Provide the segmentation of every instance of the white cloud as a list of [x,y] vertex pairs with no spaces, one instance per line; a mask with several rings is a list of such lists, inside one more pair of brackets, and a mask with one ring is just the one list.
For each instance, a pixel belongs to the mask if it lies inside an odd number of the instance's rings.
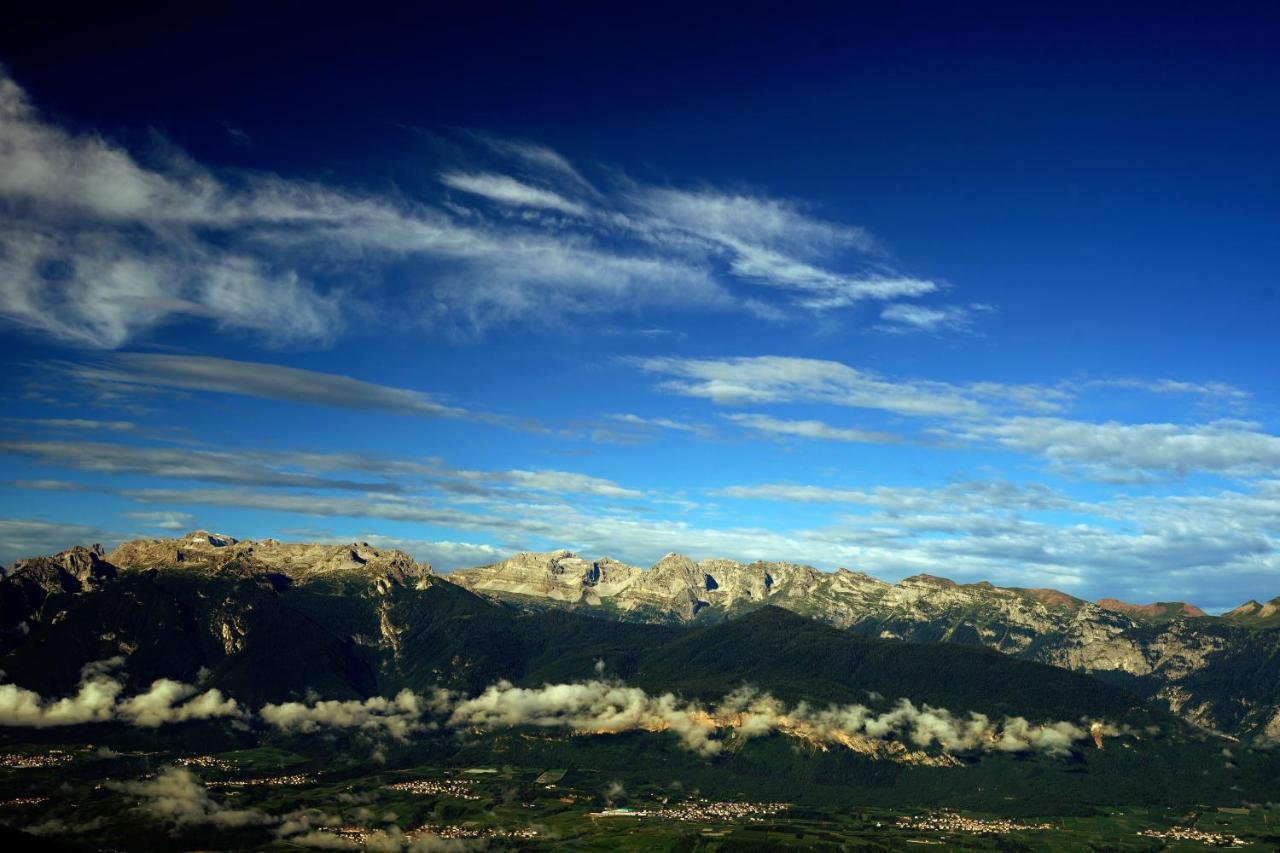
[[634,413],[607,413],[595,420],[563,430],[561,434],[567,437],[584,438],[603,443],[636,445],[658,440],[665,432],[710,439],[717,434],[711,425],[669,417],[644,417]]
[[669,392],[708,399],[720,404],[810,402],[874,409],[915,416],[945,416],[975,415],[985,411],[974,390],[937,382],[894,382],[869,371],[860,370],[835,361],[777,356],[756,356],[707,359],[660,357],[637,360],[636,364],[644,371],[663,377],[658,387]]
[[536,173],[548,178],[558,178],[567,182],[588,193],[596,194],[596,190],[581,174],[568,159],[553,149],[533,142],[472,132],[470,136],[495,153],[524,167],[532,169]]
[[[987,443],[1038,456],[1058,467],[1073,469],[1103,480],[1127,481],[1199,471],[1241,476],[1262,476],[1280,466],[1280,439],[1253,422],[1220,419],[1201,424],[1093,422],[1052,415],[1076,400],[1075,393],[1099,383],[1065,383],[1061,386],[1015,385],[984,381],[961,384],[916,379],[898,380],[829,360],[776,356],[707,358],[652,357],[632,360],[641,370],[658,377],[658,388],[670,393],[706,399],[721,405],[766,404],[815,404],[872,409],[934,421],[925,434],[954,442]],[[874,439],[818,419],[794,420],[759,414],[735,414],[726,417],[752,429],[809,438],[857,441]],[[1243,393],[1226,385],[1162,381],[1117,380],[1117,384],[1163,393],[1186,393],[1239,403]]]
[[555,192],[530,185],[505,175],[488,173],[473,173],[450,171],[441,175],[441,182],[454,189],[478,195],[502,204],[550,209],[579,216],[586,214],[585,206]]
[[15,324],[79,345],[113,347],[178,317],[202,317],[230,329],[255,332],[263,339],[282,342],[325,341],[341,326],[336,296],[315,289],[291,269],[279,269],[237,249],[217,248],[194,237],[191,226],[224,223],[244,208],[206,171],[177,157],[157,168],[144,167],[125,150],[96,135],[74,135],[43,120],[14,81],[0,71],[0,272],[0,314]]
[[[436,541],[385,536],[376,534],[362,534],[356,538],[360,541],[366,541],[378,548],[403,550],[420,563],[428,563],[436,572],[446,572],[459,568],[471,567],[496,562],[508,555],[507,551],[488,544],[443,540]],[[350,541],[352,537],[344,537],[341,541]]]
[[[73,545],[100,543],[109,546],[124,540],[123,534],[86,524],[61,523],[35,519],[0,518],[0,563],[9,563],[16,559],[59,552]],[[56,484],[47,482],[26,483],[20,482],[9,485],[28,488],[33,486],[47,488]]]
[[213,800],[204,784],[188,768],[168,767],[160,771],[154,778],[131,782],[108,782],[108,787],[139,799],[138,810],[151,819],[180,826],[211,825],[226,827],[254,826],[274,823],[276,819],[256,809],[233,809]]
[[721,728],[734,728],[741,738],[777,732],[815,743],[836,743],[861,752],[877,750],[878,743],[892,737],[918,748],[936,747],[947,753],[1016,752],[1040,751],[1053,755],[1067,754],[1074,744],[1089,737],[1086,727],[1065,720],[1034,724],[1019,716],[996,721],[981,713],[958,714],[901,698],[890,710],[879,712],[862,705],[831,706],[821,709],[803,704],[789,708],[769,695],[743,687],[712,707],[685,701],[672,694],[653,695],[618,682],[593,680],[579,683],[548,684],[538,688],[521,688],[504,681],[491,686],[478,696],[455,703],[449,717],[450,725],[495,728],[522,726],[555,727],[602,735],[630,731],[669,731],[677,735],[684,747],[705,757],[716,756],[724,747],[718,736]]
[[1105,389],[1128,389],[1160,394],[1180,394],[1197,396],[1242,404],[1250,400],[1253,396],[1249,392],[1224,382],[1194,382],[1164,378],[1160,379],[1127,378],[1097,379],[1067,383],[1082,390]]
[[607,479],[579,473],[551,470],[528,471],[524,470],[512,470],[503,472],[459,471],[452,473],[464,479],[478,481],[503,482],[537,491],[557,493],[562,492],[612,498],[636,499],[644,497],[645,493],[635,489],[627,488]]
[[363,701],[353,700],[320,700],[309,704],[294,702],[264,705],[259,712],[262,719],[270,725],[285,731],[314,732],[326,727],[351,728],[376,733],[383,733],[402,740],[423,727],[422,715],[432,703],[406,689],[392,699],[373,697]]
[[704,425],[688,423],[670,418],[658,417],[642,417],[633,413],[615,413],[604,416],[612,420],[629,426],[642,427],[655,427],[674,431],[704,434],[710,429]]
[[1035,483],[1022,486],[1002,481],[963,481],[936,488],[880,486],[864,489],[778,483],[723,487],[715,490],[715,494],[727,497],[809,503],[847,503],[877,507],[893,513],[986,512],[1017,510],[1070,510],[1077,505],[1060,492],[1042,484]]
[[785,420],[757,414],[739,413],[724,416],[739,426],[777,436],[789,436],[832,441],[863,443],[897,443],[902,441],[901,437],[882,432],[836,427],[818,420]]
[[1225,474],[1256,475],[1273,473],[1280,465],[1280,437],[1261,431],[1257,424],[1229,420],[1197,425],[1162,423],[1127,424],[1113,421],[1100,423],[1046,417],[1020,417],[971,427],[969,434],[991,439],[1011,449],[1039,454],[1055,464],[1077,467],[1101,479],[1130,480],[1148,475],[1185,474],[1194,471],[1211,471]]
[[971,309],[956,305],[932,307],[911,303],[893,303],[881,310],[882,330],[896,333],[917,332],[930,332],[944,330],[959,330],[967,328],[971,321]]
[[985,580],[1015,586],[1058,586],[1083,596],[1194,601],[1204,607],[1234,606],[1244,595],[1223,585],[1224,577],[1260,586],[1255,596],[1272,597],[1265,587],[1280,569],[1279,491],[1263,483],[1250,492],[1085,503],[1043,486],[967,481],[940,487],[846,487],[782,484],[728,486],[713,493],[725,498],[849,505],[858,509],[832,518],[812,517],[799,526],[751,526],[736,519],[753,517],[735,510],[728,525],[714,508],[709,515],[683,510],[677,517],[665,517],[657,501],[631,509],[562,502],[490,499],[477,512],[426,497],[330,496],[235,489],[152,489],[123,491],[125,498],[172,507],[222,506],[263,509],[315,517],[345,517],[421,523],[480,534],[499,545],[477,552],[474,563],[493,563],[498,547],[505,552],[566,547],[584,553],[613,556],[634,564],[650,563],[673,549],[693,556],[794,561],[828,567],[849,566],[889,580],[923,572],[972,581]]
[[125,512],[123,515],[148,527],[174,532],[195,529],[194,517],[191,513],[173,512]]
[[[610,193],[595,189],[561,154],[531,143],[471,135],[474,143],[505,160],[501,168],[443,168],[443,185],[497,203],[498,209],[454,204],[445,199],[414,199],[265,173],[217,172],[172,148],[145,159],[99,135],[73,133],[40,115],[11,77],[0,74],[0,314],[17,326],[83,347],[117,348],[178,320],[200,320],[271,343],[325,345],[356,321],[385,316],[404,330],[424,325],[456,334],[481,334],[511,323],[548,328],[574,320],[665,308],[787,314],[781,307],[736,294],[738,284],[765,285],[790,307],[822,312],[864,301],[916,297],[938,290],[937,283],[894,271],[865,230],[820,219],[793,202],[756,195],[641,187],[618,179]],[[394,264],[400,278],[399,296],[392,297],[376,285]]]
[[653,215],[656,221],[683,229],[693,234],[724,242],[783,247],[806,254],[822,254],[841,249],[851,249],[867,253],[879,252],[877,241],[864,229],[824,221],[808,215],[797,204],[784,200],[741,194],[726,194],[711,190],[693,191],[670,189],[642,189],[634,194],[639,206]]
[[[401,487],[390,483],[366,482],[329,477],[303,471],[287,470],[291,463],[316,461],[317,454],[303,454],[300,459],[286,452],[274,454],[264,452],[195,450],[186,447],[136,446],[95,442],[46,441],[16,441],[0,441],[0,453],[29,457],[43,464],[100,473],[119,474],[132,473],[164,478],[197,480],[216,483],[372,491],[400,491]],[[351,456],[341,458],[349,464],[359,464],[359,458]]]
[[265,174],[217,175],[177,152],[148,166],[100,136],[76,136],[42,119],[8,76],[0,78],[0,112],[5,118],[0,156],[0,215],[5,226],[0,255],[0,313],[13,323],[80,345],[114,348],[176,318],[196,317],[281,342],[325,342],[341,331],[349,314],[342,289],[323,290],[303,279],[362,276],[385,261],[410,256],[445,265],[427,270],[410,288],[419,321],[462,330],[484,330],[497,323],[576,314],[610,313],[646,305],[728,305],[725,293],[698,265],[668,260],[652,253],[619,253],[592,240],[501,221],[461,222],[442,209]]
[[254,333],[258,340],[273,344],[328,343],[343,326],[337,296],[319,293],[292,271],[277,272],[259,260],[188,243],[149,244],[126,233],[111,231],[80,231],[54,224],[44,230],[3,215],[4,199],[0,200],[0,314],[11,323],[79,346],[115,348],[155,328],[181,318],[205,319],[229,330]]
[[728,267],[734,275],[748,281],[795,292],[798,304],[816,311],[845,307],[863,300],[879,300],[924,295],[938,290],[937,283],[885,271],[878,262],[854,273],[840,272],[820,264],[830,256],[851,252],[880,259],[881,249],[867,230],[820,220],[807,214],[796,204],[785,200],[707,190],[639,189],[630,195],[639,210],[632,221],[635,227],[657,243],[687,247],[690,241],[703,242],[728,255]]
[[8,683],[0,684],[0,726],[46,728],[95,722],[120,721],[143,728],[155,728],[165,724],[194,720],[243,717],[244,713],[233,699],[226,697],[217,689],[200,692],[196,687],[164,678],[154,681],[146,692],[122,699],[125,683],[114,673],[123,663],[123,657],[85,665],[76,694],[56,700],[46,700],[37,693]]
[[[113,475],[138,474],[150,477],[244,486],[347,491],[375,495],[404,507],[411,496],[444,495],[456,503],[514,502],[543,503],[562,500],[565,495],[632,501],[647,497],[647,493],[597,475],[553,469],[491,471],[450,469],[437,459],[405,460],[354,453],[328,453],[244,448],[233,450],[209,450],[178,446],[144,446],[99,442],[0,440],[0,454],[24,456],[40,464]],[[126,514],[133,518],[155,524],[178,524],[191,516],[170,511]],[[9,486],[47,490],[73,489],[76,485],[57,481],[10,481]]]

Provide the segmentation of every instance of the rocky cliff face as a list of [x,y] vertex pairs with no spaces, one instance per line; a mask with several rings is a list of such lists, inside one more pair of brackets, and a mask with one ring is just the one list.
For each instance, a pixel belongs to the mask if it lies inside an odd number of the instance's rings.
[[[377,599],[398,588],[422,589],[433,579],[430,566],[418,564],[404,552],[375,549],[365,543],[342,545],[282,543],[274,540],[244,541],[199,530],[182,538],[139,540],[124,543],[107,555],[100,545],[74,548],[52,556],[18,561],[6,572],[0,586],[0,654],[20,646],[34,625],[60,620],[80,595],[112,587],[120,579],[147,572],[248,583],[273,591],[325,581],[344,584],[344,588]],[[210,631],[228,655],[243,648],[252,604],[245,601],[245,591],[233,585],[215,601],[210,600]],[[356,642],[394,645],[399,627],[383,613],[377,631],[367,631],[358,636]],[[107,625],[98,632],[105,636],[117,634]],[[120,639],[122,652],[131,644]]]
[[124,657],[126,677],[143,685],[160,676],[192,682],[209,673],[248,696],[305,696],[310,690],[346,695],[367,695],[379,678],[400,678],[403,671],[422,665],[421,648],[413,661],[401,654],[421,621],[414,610],[424,601],[470,596],[433,576],[431,569],[399,551],[377,549],[363,542],[341,545],[247,541],[199,531],[180,538],[129,541],[107,555],[98,545],[15,563],[0,582],[0,654],[6,676],[23,679],[42,692],[65,693],[73,687],[79,668],[87,662]]
[[519,553],[508,559],[492,565],[454,573],[449,579],[465,588],[500,596],[525,597],[559,603],[599,605],[605,598],[612,598],[627,588],[642,574],[640,570],[605,557],[598,560],[585,560],[568,551],[545,553]]
[[180,539],[151,539],[126,542],[106,556],[106,561],[124,571],[189,569],[217,572],[235,572],[245,575],[275,573],[300,584],[349,576],[368,578],[377,586],[414,585],[432,574],[430,566],[419,564],[402,551],[376,549],[365,543],[342,545],[284,543],[270,539],[255,542],[197,530]]
[[803,565],[762,561],[746,564],[726,559],[694,560],[671,553],[647,570],[610,560],[592,561],[562,550],[548,554],[525,554],[485,567],[454,572],[445,578],[481,594],[529,605],[548,604],[575,607],[622,619],[669,622],[713,621],[770,603],[859,633],[906,640],[980,644],[1014,656],[1098,675],[1161,702],[1198,725],[1235,733],[1273,737],[1280,732],[1280,631],[1257,631],[1242,625],[1265,625],[1277,607],[1251,603],[1218,620],[1182,602],[1135,606],[1109,598],[1094,604],[1052,589],[1001,588],[988,583],[965,584],[921,574],[892,584],[843,569],[828,573]]
[[96,589],[116,575],[116,567],[105,560],[102,547],[96,544],[91,547],[77,547],[52,555],[16,561],[3,575],[3,592],[0,596],[0,654],[23,641],[32,619],[44,618],[49,599],[61,595],[72,594]]

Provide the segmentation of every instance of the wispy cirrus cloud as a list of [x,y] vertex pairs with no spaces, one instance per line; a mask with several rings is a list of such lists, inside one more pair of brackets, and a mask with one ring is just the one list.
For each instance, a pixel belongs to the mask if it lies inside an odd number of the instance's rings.
[[818,420],[798,420],[780,419],[764,415],[745,413],[726,414],[726,419],[742,427],[770,435],[782,437],[797,437],[832,441],[862,443],[901,443],[904,438],[889,433],[835,426]]
[[[964,383],[892,378],[830,360],[773,356],[708,358],[660,357],[631,360],[632,364],[657,378],[660,391],[708,400],[719,405],[820,405],[876,410],[913,419],[928,443],[955,448],[993,447],[1033,455],[1060,471],[1079,474],[1099,481],[1132,482],[1204,472],[1230,476],[1259,477],[1275,471],[1280,464],[1280,438],[1257,422],[1220,418],[1192,423],[1092,421],[1065,416],[1085,391],[1118,386],[1158,394],[1185,394],[1216,402],[1231,412],[1248,401],[1250,395],[1224,383],[1126,379],[1064,382],[1056,385],[1015,385],[983,381]],[[856,431],[816,417],[795,419],[755,413],[734,413],[725,418],[744,427],[763,432],[817,440],[886,441],[882,433]]]
[[503,174],[448,171],[440,176],[441,183],[451,188],[481,196],[496,202],[513,205],[548,209],[581,216],[587,212],[586,207],[555,192],[534,186]]
[[55,373],[89,387],[104,398],[113,400],[134,396],[139,390],[160,388],[226,394],[351,410],[476,422],[536,433],[547,432],[549,428],[533,420],[446,403],[428,392],[370,382],[348,376],[269,363],[243,361],[211,357],[149,353],[114,353],[90,361],[53,363]]
[[1221,420],[1202,424],[1094,422],[1042,417],[1019,417],[992,423],[971,426],[965,434],[991,440],[1008,448],[1038,454],[1057,466],[1078,470],[1102,480],[1131,481],[1157,476],[1181,476],[1194,471],[1250,476],[1274,474],[1280,467],[1280,436],[1264,432],[1259,423],[1231,420]]
[[[705,189],[638,188],[627,197],[635,206],[627,221],[656,243],[677,247],[699,245],[726,256],[731,274],[746,281],[791,292],[797,304],[811,310],[823,311],[846,307],[865,300],[879,300],[926,295],[940,289],[935,281],[900,275],[884,262],[884,252],[877,240],[865,229],[821,220],[806,212],[799,204],[787,200]],[[830,260],[852,254],[855,258],[852,272],[827,265]]]
[[484,419],[492,417],[440,402],[425,392],[373,383],[341,375],[266,363],[197,356],[145,353],[119,353],[95,361],[67,363],[59,366],[64,374],[78,381],[94,385],[159,387],[219,393],[348,409],[377,411],[403,415],[464,419]]
[[0,420],[21,429],[45,429],[61,431],[98,431],[118,433],[136,431],[139,425],[132,421],[79,418],[30,418],[4,417]]
[[0,454],[26,457],[41,464],[104,474],[138,474],[155,477],[229,484],[243,484],[259,486],[315,488],[378,492],[400,492],[403,487],[391,482],[369,482],[323,476],[316,473],[287,469],[291,462],[298,461],[291,454],[244,451],[221,451],[199,450],[184,447],[134,446],[100,442],[26,441],[0,441]]
[[[134,445],[84,441],[0,440],[0,455],[24,457],[42,465],[112,476],[130,475],[224,485],[287,490],[335,491],[377,496],[376,500],[405,502],[416,496],[438,501],[446,497],[453,503],[545,503],[569,496],[614,501],[636,501],[649,496],[644,490],[627,487],[607,478],[581,472],[542,468],[531,469],[483,470],[450,468],[437,458],[403,459],[352,452],[334,453],[243,448],[217,450],[159,445]],[[95,487],[56,480],[15,480],[9,486],[50,491]],[[117,492],[117,486],[98,487]]]
[[1030,511],[1069,510],[1078,505],[1061,492],[1039,483],[1021,485],[1003,481],[982,481],[967,480],[936,487],[875,486],[863,489],[806,484],[768,483],[722,487],[713,492],[719,496],[743,499],[811,503],[830,503],[877,507],[885,512],[918,514],[948,512],[972,513],[987,511],[1023,510]]
[[234,190],[176,152],[168,152],[156,167],[146,167],[125,150],[98,136],[73,134],[42,118],[20,87],[0,69],[0,269],[0,314],[12,323],[77,345],[117,347],[136,335],[179,317],[200,317],[227,328],[257,333],[263,339],[284,343],[327,340],[341,325],[336,294],[315,288],[290,268],[282,268],[236,246],[216,246],[198,237],[193,228],[215,227],[266,214],[273,206],[263,193]]
[[599,195],[598,191],[586,180],[578,169],[564,156],[550,147],[527,140],[509,138],[470,130],[467,135],[483,147],[488,149],[504,160],[537,175],[549,176],[566,183],[589,195]]
[[1015,407],[1040,411],[1056,411],[1068,395],[1048,387],[982,382],[963,385],[927,380],[897,380],[831,360],[766,355],[716,358],[686,358],[664,357],[638,359],[631,362],[647,373],[659,377],[659,388],[675,394],[704,398],[721,405],[773,403],[817,403],[879,410],[901,415],[924,417],[957,417],[985,415],[994,408]]
[[991,310],[990,306],[979,304],[967,306],[954,305],[930,306],[913,303],[898,302],[885,306],[880,313],[881,322],[879,330],[897,334],[921,332],[962,331],[971,327],[975,313]]
[[95,525],[57,522],[34,518],[12,518],[0,518],[0,564],[7,564],[17,559],[59,552],[78,544],[101,543],[108,547],[126,539],[124,535],[117,531],[107,530]]
[[[326,345],[366,313],[352,309],[393,305],[402,321],[460,334],[482,334],[497,326],[564,323],[565,319],[627,314],[654,308],[745,312],[782,317],[794,312],[828,312],[864,301],[924,296],[939,289],[936,282],[899,273],[866,230],[822,219],[797,202],[756,194],[641,186],[617,176],[597,188],[558,152],[532,143],[465,134],[476,151],[458,163],[441,163],[441,193],[415,198],[269,173],[218,171],[171,147],[144,157],[102,136],[72,132],[41,114],[18,84],[0,70],[0,316],[16,326],[82,347],[117,348],[176,321],[202,321],[273,344]],[[780,296],[772,303],[742,292],[762,287]],[[397,288],[380,286],[394,266]]]
[[123,516],[141,524],[145,527],[174,532],[190,530],[194,528],[195,517],[192,513],[167,511],[147,512],[123,512]]
[[[130,489],[125,496],[146,504],[185,507],[238,507],[326,518],[376,519],[437,525],[482,535],[511,551],[568,547],[593,555],[609,554],[635,564],[649,563],[673,549],[699,558],[718,556],[742,560],[767,559],[856,568],[888,580],[922,572],[970,581],[986,580],[1016,586],[1057,586],[1082,596],[1120,595],[1143,600],[1187,599],[1213,607],[1233,605],[1216,579],[1228,577],[1265,587],[1280,569],[1280,530],[1276,523],[1276,488],[1265,484],[1248,490],[1172,498],[1125,498],[1100,502],[1082,502],[1041,486],[967,481],[938,488],[883,487],[866,489],[786,484],[728,487],[715,492],[722,498],[746,501],[778,501],[831,504],[835,511],[826,521],[813,517],[799,527],[715,523],[714,518],[684,513],[677,518],[610,507],[495,500],[478,509],[446,505],[425,496],[338,496],[245,489]],[[1076,517],[1070,525],[1060,521],[1063,514]],[[734,508],[734,518],[750,517]]]

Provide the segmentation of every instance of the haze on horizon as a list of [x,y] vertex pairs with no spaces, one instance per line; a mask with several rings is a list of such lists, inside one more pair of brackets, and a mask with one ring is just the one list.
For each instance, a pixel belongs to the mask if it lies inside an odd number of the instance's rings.
[[498,30],[462,13],[356,24],[333,19],[298,34],[282,9],[246,32],[212,13],[176,13],[153,29],[111,20],[36,18],[0,37],[0,315],[4,330],[0,562],[71,546],[207,528],[244,538],[361,541],[404,549],[442,570],[491,562],[514,551],[564,548],[646,565],[667,552],[848,567],[890,581],[918,573],[1138,601],[1189,600],[1212,612],[1280,594],[1280,388],[1276,381],[1280,79],[1274,14],[1048,12],[1017,7],[982,18],[944,3],[929,13],[846,11],[782,24],[695,15],[622,22],[582,8],[556,22],[513,12]]

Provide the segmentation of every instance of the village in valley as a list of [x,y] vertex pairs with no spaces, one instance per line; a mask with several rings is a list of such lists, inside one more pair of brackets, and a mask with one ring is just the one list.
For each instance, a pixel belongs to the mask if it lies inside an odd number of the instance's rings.
[[[1016,839],[1037,849],[1088,850],[1102,843],[1110,849],[1148,850],[1154,841],[1178,849],[1267,847],[1280,812],[1262,807],[1201,809],[1188,813],[1134,808],[1091,816],[1005,817],[954,809],[898,810],[851,803],[843,806],[707,796],[674,780],[660,784],[590,768],[523,768],[515,766],[345,768],[274,748],[180,755],[157,752],[125,754],[103,749],[61,745],[16,747],[0,756],[0,820],[39,825],[62,814],[50,793],[70,787],[80,791],[80,815],[95,821],[136,820],[147,801],[123,794],[176,768],[191,775],[212,810],[261,815],[286,814],[309,827],[309,839],[359,847],[390,842],[409,847],[426,839],[482,843],[490,848],[557,849],[606,845],[613,849],[668,849],[684,840],[696,849],[732,849],[745,842],[790,846],[921,845],[952,849],[1004,849]],[[279,831],[267,849],[298,849],[290,837]],[[263,774],[266,766],[285,766],[285,772]]]

